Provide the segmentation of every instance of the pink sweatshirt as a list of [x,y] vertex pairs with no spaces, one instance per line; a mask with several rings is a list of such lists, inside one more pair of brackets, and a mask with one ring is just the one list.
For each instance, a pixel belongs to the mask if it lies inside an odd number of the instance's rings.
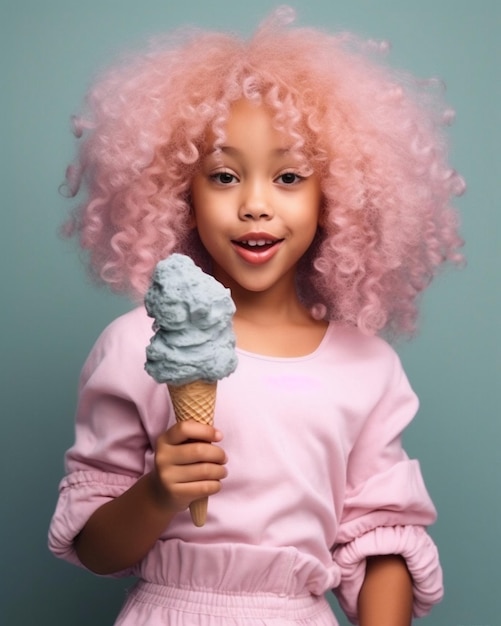
[[[363,336],[358,330],[331,323],[321,345],[310,355],[298,358],[274,358],[238,350],[239,363],[236,372],[218,384],[215,423],[225,436],[221,444],[228,455],[228,474],[220,493],[210,498],[208,520],[203,528],[195,528],[187,511],[177,516],[144,560],[122,575],[134,575],[161,586],[200,589],[209,587],[234,592],[320,596],[332,588],[349,618],[356,621],[357,596],[365,575],[365,559],[367,555],[402,554],[414,580],[414,615],[423,615],[442,597],[442,578],[436,548],[425,529],[437,515],[424,485],[417,460],[410,460],[401,446],[401,434],[419,407],[395,352],[380,338]],[[72,542],[96,508],[125,491],[142,475],[152,469],[154,440],[175,421],[166,386],[158,384],[144,372],[145,348],[152,334],[150,319],[141,307],[115,320],[99,337],[84,366],[80,382],[75,445],[66,453],[66,475],[61,484],[58,504],[50,527],[49,546],[56,555],[79,564]]]

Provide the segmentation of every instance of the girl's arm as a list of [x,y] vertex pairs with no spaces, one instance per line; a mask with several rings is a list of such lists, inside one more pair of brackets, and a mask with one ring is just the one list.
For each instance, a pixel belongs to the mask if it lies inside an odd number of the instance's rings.
[[97,574],[112,574],[133,566],[147,554],[178,512],[186,509],[193,500],[212,495],[220,490],[220,480],[226,476],[226,455],[220,447],[212,445],[222,439],[221,433],[212,427],[192,421],[177,423],[158,438],[155,456],[155,467],[120,496],[108,502],[95,511],[75,540],[75,549],[82,564]]
[[[436,520],[435,508],[426,489],[418,461],[409,458],[402,446],[402,433],[414,416],[418,407],[418,401],[408,382],[398,357],[393,350],[385,354],[386,344],[378,344],[381,351],[379,364],[366,379],[373,383],[376,371],[383,375],[380,400],[365,420],[350,453],[347,471],[347,482],[342,515],[333,556],[341,571],[341,583],[334,591],[350,621],[359,620],[363,626],[396,624],[406,626],[410,623],[410,608],[406,608],[412,599],[412,614],[418,617],[426,615],[434,605],[441,600],[443,593],[442,572],[436,547],[426,528]],[[397,555],[404,559],[412,580],[412,594],[408,572]],[[384,611],[393,612],[394,616],[384,617]]]
[[366,574],[358,599],[359,626],[410,626],[412,617],[413,595],[412,579],[403,558],[397,555],[389,555],[385,556],[367,557]]
[[142,559],[153,546],[157,539],[169,524],[175,513],[163,506],[157,501],[152,473],[141,478],[128,490],[118,497],[105,504],[95,511],[75,540],[75,548],[78,558],[84,566],[97,574],[106,575],[127,569]]

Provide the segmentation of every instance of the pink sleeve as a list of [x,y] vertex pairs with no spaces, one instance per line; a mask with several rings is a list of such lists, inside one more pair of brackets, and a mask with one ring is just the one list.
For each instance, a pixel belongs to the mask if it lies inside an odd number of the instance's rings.
[[[155,384],[143,370],[145,344],[142,337],[138,337],[137,345],[125,336],[126,325],[120,318],[105,330],[94,346],[83,368],[80,382],[76,420],[76,433],[75,442],[65,455],[66,475],[60,484],[58,502],[49,528],[49,548],[57,556],[81,566],[74,548],[74,540],[94,511],[108,501],[120,495],[136,482],[147,470],[148,460],[152,459],[154,438],[167,423],[165,389]],[[154,415],[163,417],[163,424],[152,426]],[[128,575],[127,571],[118,575]]]
[[402,431],[412,419],[418,407],[418,401],[410,387],[396,354],[393,370],[384,396],[366,422],[359,435],[349,457],[346,494],[340,527],[333,555],[342,572],[341,584],[335,591],[343,609],[352,623],[357,623],[357,599],[364,579],[366,557],[375,555],[398,554],[404,557],[413,580],[414,590],[414,617],[425,615],[443,596],[442,573],[436,547],[424,528],[436,520],[436,511],[424,484],[418,462],[408,458],[401,444]]
[[[60,484],[60,492],[58,502],[49,529],[49,548],[54,555],[76,565],[82,566],[74,548],[74,540],[94,511],[106,502],[120,495],[136,481],[128,477],[88,470],[70,473]],[[122,571],[113,576],[125,576],[130,575],[132,571]]]

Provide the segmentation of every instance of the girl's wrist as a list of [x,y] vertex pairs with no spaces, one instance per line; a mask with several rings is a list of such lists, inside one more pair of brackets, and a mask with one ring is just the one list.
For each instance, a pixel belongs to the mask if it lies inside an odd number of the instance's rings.
[[173,517],[177,511],[172,508],[171,501],[154,469],[144,476],[143,480],[145,481],[147,489],[147,496],[153,507],[164,514],[171,514]]

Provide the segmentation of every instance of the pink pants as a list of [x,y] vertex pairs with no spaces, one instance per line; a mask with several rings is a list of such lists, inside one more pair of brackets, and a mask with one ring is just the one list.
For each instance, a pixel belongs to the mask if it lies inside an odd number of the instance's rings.
[[272,626],[337,626],[337,622],[324,596],[306,596],[291,598],[264,594],[234,595],[225,593],[194,591],[172,588],[140,581],[132,591],[114,626]]

